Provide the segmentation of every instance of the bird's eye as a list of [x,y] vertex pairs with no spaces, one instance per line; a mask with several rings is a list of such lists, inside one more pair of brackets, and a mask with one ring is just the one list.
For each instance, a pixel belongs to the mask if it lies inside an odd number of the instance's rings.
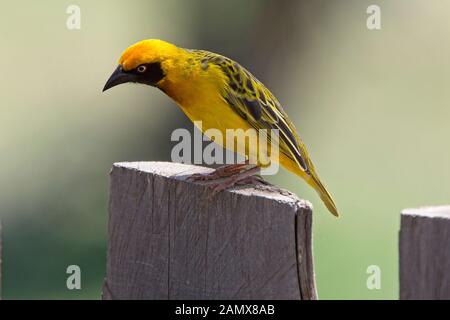
[[137,67],[137,71],[140,73],[144,73],[146,71],[147,67],[145,65],[141,65]]

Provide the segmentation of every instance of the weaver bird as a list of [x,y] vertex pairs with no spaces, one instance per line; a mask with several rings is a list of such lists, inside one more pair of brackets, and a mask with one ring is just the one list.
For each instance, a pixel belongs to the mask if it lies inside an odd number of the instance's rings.
[[[268,129],[279,129],[279,164],[303,179],[316,190],[328,209],[333,215],[338,216],[337,208],[331,196],[320,180],[306,149],[293,124],[274,95],[246,69],[231,59],[208,51],[184,49],[161,40],[152,39],[140,41],[126,49],[122,55],[115,70],[105,85],[103,91],[124,83],[140,83],[158,88],[174,100],[191,121],[201,121],[203,133],[210,128],[215,128],[225,134],[226,129]],[[241,164],[228,165],[217,169],[214,173],[199,179],[205,180],[229,177],[228,182],[215,186],[224,189],[239,182],[246,181],[258,172],[259,163],[247,167]],[[255,156],[259,159],[260,154],[254,155],[246,154],[245,156]],[[244,149],[246,153],[250,152],[248,147]]]

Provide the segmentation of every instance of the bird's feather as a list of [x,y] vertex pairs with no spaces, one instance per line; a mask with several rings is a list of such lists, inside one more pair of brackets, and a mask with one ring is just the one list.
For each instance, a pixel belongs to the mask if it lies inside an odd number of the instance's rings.
[[296,133],[296,129],[285,113],[276,97],[254,76],[247,70],[236,62],[226,57],[213,53],[196,49],[195,53],[201,61],[202,68],[207,69],[210,63],[218,65],[225,75],[228,82],[222,94],[225,99],[233,110],[252,125],[256,129],[278,129],[279,135],[279,144],[280,152],[296,162],[303,171],[309,174],[311,165],[304,146],[302,142]]

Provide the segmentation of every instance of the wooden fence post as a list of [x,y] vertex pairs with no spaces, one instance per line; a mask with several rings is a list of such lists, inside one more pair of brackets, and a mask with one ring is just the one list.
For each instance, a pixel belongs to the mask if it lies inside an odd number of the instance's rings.
[[172,163],[153,162],[115,163],[111,173],[109,221],[109,238],[107,260],[107,271],[103,289],[103,299],[317,299],[313,265],[311,234],[312,214],[311,204],[288,193],[261,185],[243,187],[219,193],[212,199],[206,199],[210,191],[205,186],[185,181],[190,174],[210,172],[209,168]]
[[415,209],[406,209],[402,211],[399,247],[400,251],[400,299],[450,299],[450,206],[442,206],[438,207],[427,207]]

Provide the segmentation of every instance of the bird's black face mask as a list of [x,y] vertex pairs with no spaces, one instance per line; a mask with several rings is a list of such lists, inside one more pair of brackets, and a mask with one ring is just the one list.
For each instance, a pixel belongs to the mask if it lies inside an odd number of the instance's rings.
[[163,79],[165,75],[159,62],[155,62],[140,65],[134,69],[127,71],[126,72],[120,64],[112,74],[104,86],[103,91],[105,91],[115,86],[125,83],[140,83],[156,87],[158,82]]

